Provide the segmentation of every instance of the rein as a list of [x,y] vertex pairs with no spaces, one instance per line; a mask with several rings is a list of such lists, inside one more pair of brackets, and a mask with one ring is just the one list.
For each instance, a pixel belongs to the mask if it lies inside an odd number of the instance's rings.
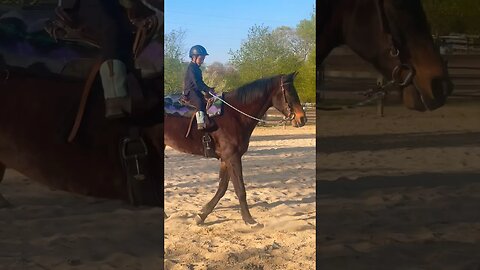
[[209,91],[208,92],[211,96],[212,94],[212,97],[219,100],[241,114],[250,118],[256,120],[260,122],[266,123],[266,121],[252,116],[238,109],[232,105],[230,104],[226,101],[213,93]]
[[[288,111],[288,115],[283,118],[278,124],[281,124],[292,120],[295,118],[295,114],[292,109],[290,104],[287,99],[286,92],[286,91],[283,85],[293,83],[291,82],[282,82],[283,77],[282,75],[281,82],[281,88],[285,103],[287,107],[286,110]],[[209,94],[214,98],[219,100],[236,111],[245,116],[257,121],[264,123],[266,123],[266,121],[262,119],[257,118],[246,113],[240,110],[212,92],[208,91]]]
[[[389,87],[391,85],[404,87],[410,84],[413,77],[413,73],[411,68],[406,64],[402,64],[395,67],[392,72],[392,79],[384,84],[378,84],[375,88],[371,88],[361,93],[361,94],[367,98],[352,105],[348,105],[339,107],[331,107],[327,108],[323,107],[317,107],[317,109],[330,111],[331,110],[336,110],[351,109],[359,107],[364,106],[373,102],[386,96],[390,90]],[[402,82],[397,79],[399,77],[402,67],[405,67],[410,70],[407,76]]]

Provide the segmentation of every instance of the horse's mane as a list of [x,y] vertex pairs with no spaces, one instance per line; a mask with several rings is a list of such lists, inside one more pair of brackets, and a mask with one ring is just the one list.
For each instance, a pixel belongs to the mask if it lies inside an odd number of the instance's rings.
[[279,76],[271,76],[273,77],[262,78],[246,84],[242,86],[231,92],[232,96],[239,101],[244,104],[249,103],[265,96],[272,83],[273,80]]

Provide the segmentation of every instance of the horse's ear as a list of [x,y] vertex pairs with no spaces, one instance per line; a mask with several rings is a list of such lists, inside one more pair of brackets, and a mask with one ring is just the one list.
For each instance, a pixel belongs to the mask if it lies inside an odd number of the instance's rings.
[[293,73],[289,74],[289,76],[287,76],[293,80],[297,75],[298,73],[298,71],[294,71]]

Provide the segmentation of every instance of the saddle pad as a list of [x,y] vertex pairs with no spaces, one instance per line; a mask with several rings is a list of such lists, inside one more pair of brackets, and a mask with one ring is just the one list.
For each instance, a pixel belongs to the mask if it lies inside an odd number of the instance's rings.
[[[182,94],[173,94],[164,97],[164,110],[166,114],[191,118],[196,111],[196,109],[192,106],[183,104],[179,100]],[[213,117],[221,115],[223,112],[223,104],[224,103],[217,99],[207,111],[208,117]],[[220,97],[223,99],[223,92]]]
[[[74,79],[85,80],[99,55],[100,51],[96,48],[83,45],[79,43],[60,41],[56,41],[43,29],[45,21],[52,17],[51,12],[39,11],[34,11],[12,10],[5,13],[0,13],[0,55],[7,66],[21,68],[30,70],[34,72],[38,70],[39,75],[51,73]],[[136,60],[135,64],[136,68],[140,69],[143,77],[148,77],[159,73],[163,68],[163,45],[158,42],[154,41],[149,43]]]

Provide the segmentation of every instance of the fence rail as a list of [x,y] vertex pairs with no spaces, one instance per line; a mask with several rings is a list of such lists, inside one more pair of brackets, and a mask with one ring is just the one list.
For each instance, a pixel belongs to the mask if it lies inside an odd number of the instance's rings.
[[[340,48],[340,50],[335,51],[325,60],[323,73],[319,72],[319,76],[323,81],[317,89],[317,96],[319,100],[326,99],[364,99],[358,92],[374,87],[381,76],[370,64],[361,59],[352,52],[344,48]],[[448,64],[448,71],[451,79],[455,86],[453,96],[462,97],[480,97],[480,53],[458,54],[442,55]],[[395,100],[399,93],[393,92],[390,98]]]
[[463,54],[476,53],[480,53],[480,35],[451,34],[450,35],[438,36],[433,36],[435,42],[440,48],[441,54],[454,54],[459,53]]

